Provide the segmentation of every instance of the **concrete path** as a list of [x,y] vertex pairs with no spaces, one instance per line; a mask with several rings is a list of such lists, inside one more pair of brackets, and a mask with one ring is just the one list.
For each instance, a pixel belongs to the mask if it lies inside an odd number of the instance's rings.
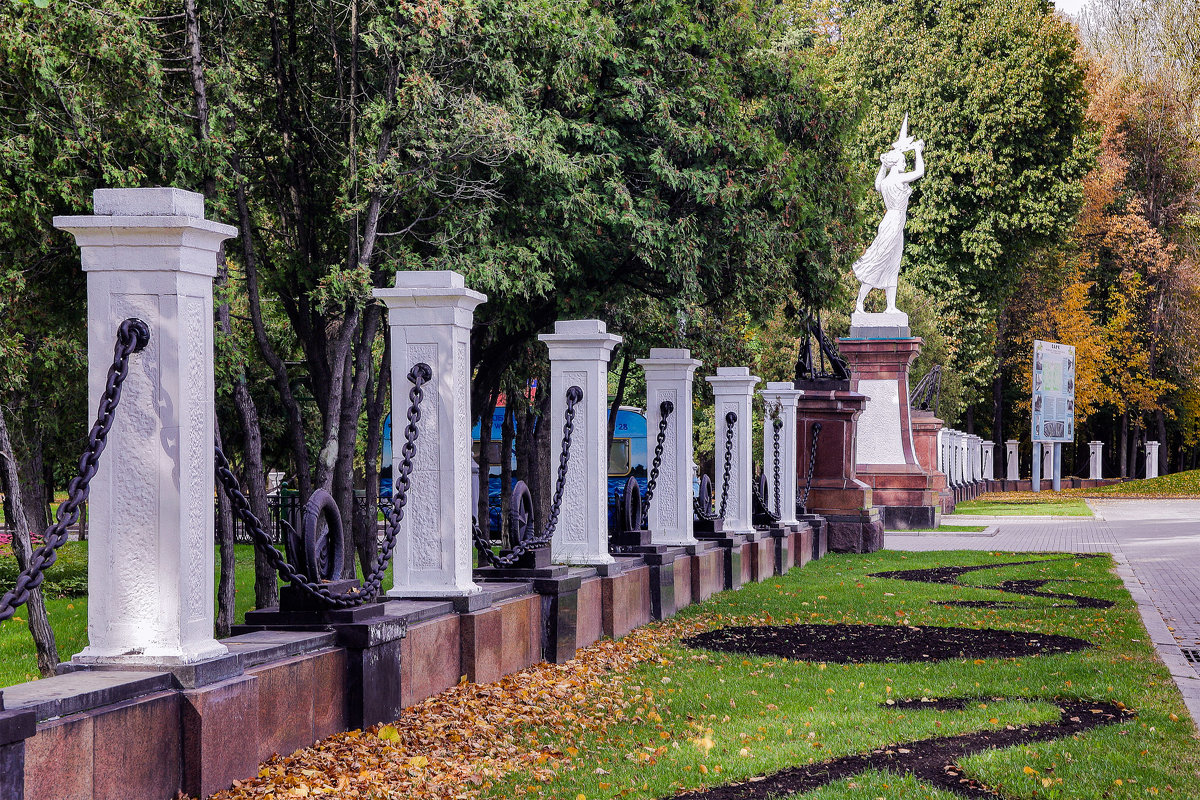
[[[1137,604],[1149,634],[1179,687],[1194,721],[1200,729],[1200,500],[1088,500],[1095,518],[1063,517],[1057,519],[1009,517],[970,520],[970,524],[988,525],[987,530],[973,534],[905,533],[887,532],[884,547],[895,550],[942,550],[963,549],[996,551],[1107,552],[1115,556],[1119,573]],[[944,525],[968,521],[946,517]]]

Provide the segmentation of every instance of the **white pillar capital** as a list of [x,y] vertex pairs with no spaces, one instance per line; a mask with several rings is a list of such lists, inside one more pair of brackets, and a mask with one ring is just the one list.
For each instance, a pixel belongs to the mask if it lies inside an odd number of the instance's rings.
[[[409,372],[418,362],[429,365],[433,377],[424,387],[418,443],[404,517],[397,538],[390,597],[457,597],[482,591],[472,580],[471,498],[470,339],[474,309],[487,299],[482,293],[466,288],[463,276],[453,271],[401,271],[396,274],[394,288],[377,289],[372,294],[387,306],[391,350],[391,407],[393,442],[400,443],[409,405]],[[402,448],[395,446],[393,452],[392,475],[398,475]]]
[[648,515],[652,543],[656,545],[689,545],[695,543],[692,525],[693,513],[692,490],[693,438],[692,386],[695,372],[702,362],[692,358],[688,349],[651,348],[648,358],[635,361],[643,368],[646,380],[648,456],[653,458],[653,448],[662,417],[662,403],[669,402],[675,407],[667,419],[660,469]]
[[775,488],[775,448],[776,434],[771,414],[777,408],[780,425],[778,438],[779,448],[779,508],[781,525],[797,525],[796,512],[797,474],[797,405],[804,391],[796,389],[792,382],[768,382],[760,393],[763,398],[766,410],[764,417],[764,472],[767,476],[767,491],[764,499],[772,513],[776,507]]
[[[584,396],[575,407],[574,432],[559,520],[551,542],[552,559],[559,563],[587,565],[610,564],[615,560],[608,552],[608,519],[607,376],[610,353],[623,338],[608,333],[604,322],[597,320],[556,321],[554,333],[538,335],[539,340],[547,344],[551,366],[551,424],[554,431],[561,430],[566,408],[566,393],[571,386],[579,386]],[[558,464],[562,449],[560,437],[553,435],[551,463]]]
[[95,215],[55,217],[54,225],[75,235],[88,283],[89,414],[105,387],[118,325],[129,316],[143,319],[150,328],[150,345],[132,358],[104,458],[91,485],[88,625],[89,645],[71,660],[84,664],[181,665],[221,656],[228,650],[214,639],[214,461],[215,406],[213,354],[213,283],[221,241],[238,234],[235,228],[205,219],[203,195],[175,189],[107,189],[94,191]]
[[[729,428],[733,429],[733,447],[729,467],[730,478],[723,525],[723,530],[730,534],[753,533],[752,514],[752,441],[752,403],[754,388],[761,379],[751,375],[747,367],[718,367],[716,375],[705,378],[713,386],[715,423],[715,471],[714,490],[719,513],[724,482],[723,478],[726,467],[725,445]],[[731,427],[726,420],[729,413],[736,414],[736,419]]]

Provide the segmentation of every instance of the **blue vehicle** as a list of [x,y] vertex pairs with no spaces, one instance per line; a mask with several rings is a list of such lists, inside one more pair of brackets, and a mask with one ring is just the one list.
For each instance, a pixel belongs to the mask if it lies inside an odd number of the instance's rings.
[[[608,520],[610,529],[616,528],[615,515],[620,496],[629,477],[636,478],[643,495],[646,489],[648,472],[647,421],[641,409],[622,405],[618,411],[612,444],[609,455],[608,476]],[[500,466],[500,449],[505,408],[499,405],[494,411],[489,452],[489,522],[492,533],[498,535],[500,528],[501,491]],[[392,430],[390,413],[383,422],[380,480],[380,497],[391,497]],[[480,426],[478,422],[472,428],[472,458],[479,458]],[[515,469],[515,454],[509,454],[512,464]]]

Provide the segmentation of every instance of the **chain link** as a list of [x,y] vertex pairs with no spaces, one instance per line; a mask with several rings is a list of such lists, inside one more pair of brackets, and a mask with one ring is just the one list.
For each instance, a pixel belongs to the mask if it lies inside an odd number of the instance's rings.
[[817,452],[817,447],[822,426],[821,422],[817,421],[812,424],[812,443],[804,493],[801,505],[807,513],[809,495],[816,462]]
[[738,419],[736,412],[730,411],[725,415],[726,427],[726,434],[725,457],[723,471],[723,484],[720,507],[717,517],[723,519],[726,513],[731,470],[734,435],[734,427]]
[[491,566],[502,568],[514,566],[528,551],[542,547],[549,543],[557,526],[564,492],[576,412],[575,407],[583,398],[583,390],[577,386],[571,386],[566,392],[566,408],[564,414],[563,436],[555,491],[545,528],[542,533],[517,542],[511,551],[503,555],[492,552],[490,541],[484,534],[476,519],[472,518],[472,537],[480,558]]
[[648,523],[649,504],[653,497],[660,470],[668,421],[674,410],[674,403],[668,400],[660,403],[660,419],[653,459],[645,496],[642,501],[642,506],[639,524],[640,529],[645,530]]
[[105,389],[101,397],[97,417],[89,433],[88,442],[79,461],[78,474],[70,482],[67,489],[68,498],[57,509],[56,522],[47,529],[43,537],[43,544],[34,550],[27,566],[19,575],[13,589],[5,593],[0,602],[0,622],[8,619],[28,600],[30,593],[41,585],[44,579],[44,571],[55,563],[58,549],[68,540],[68,529],[78,521],[82,507],[89,495],[90,483],[97,471],[121,396],[121,388],[128,375],[130,356],[145,349],[150,340],[150,330],[148,325],[140,319],[128,318],[118,326],[113,362],[108,371]]
[[240,519],[271,566],[290,584],[333,607],[349,608],[365,604],[377,595],[386,569],[391,559],[411,484],[411,475],[419,432],[417,426],[421,418],[420,405],[424,395],[422,386],[433,378],[428,364],[418,363],[408,373],[408,379],[413,385],[409,394],[410,400],[398,473],[393,478],[393,502],[383,508],[386,520],[385,541],[377,556],[374,566],[361,587],[345,592],[335,592],[308,578],[286,560],[284,554],[274,547],[270,535],[251,510],[249,503],[220,448],[215,446],[215,460],[217,476],[230,499],[234,514]]

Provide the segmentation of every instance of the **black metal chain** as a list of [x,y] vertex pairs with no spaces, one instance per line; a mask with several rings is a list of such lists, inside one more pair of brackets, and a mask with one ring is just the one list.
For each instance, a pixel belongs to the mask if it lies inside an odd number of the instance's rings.
[[660,403],[660,417],[655,449],[651,469],[647,483],[646,493],[642,499],[642,511],[639,523],[640,529],[646,529],[650,502],[653,497],[660,471],[668,420],[674,409],[674,403],[668,400]]
[[817,421],[812,424],[812,445],[810,453],[810,461],[808,467],[804,493],[801,504],[807,513],[809,495],[816,462],[818,441],[822,426],[821,422]]
[[55,564],[58,549],[68,540],[68,529],[78,521],[82,505],[88,500],[90,483],[96,473],[121,396],[121,387],[128,375],[130,356],[145,349],[150,340],[150,328],[141,319],[127,318],[118,327],[113,361],[108,371],[105,389],[101,397],[97,417],[89,433],[88,442],[79,461],[78,473],[70,482],[67,489],[68,498],[57,509],[55,522],[44,533],[43,544],[33,551],[29,563],[19,575],[13,588],[0,599],[0,622],[11,618],[17,609],[26,603],[31,592],[42,584],[45,570]]
[[572,386],[567,390],[561,450],[555,490],[546,525],[542,533],[517,542],[509,553],[502,555],[492,552],[490,541],[483,533],[477,521],[473,517],[472,524],[472,535],[474,544],[482,560],[495,567],[510,567],[519,561],[528,551],[542,547],[549,543],[557,526],[564,492],[576,412],[574,407],[583,399],[583,390],[577,386]]
[[773,419],[773,477],[774,515],[776,520],[781,519],[781,458],[780,435],[783,423],[779,416],[780,407],[776,404]]
[[393,501],[382,509],[386,517],[385,540],[378,554],[374,565],[361,587],[347,592],[334,592],[317,582],[311,581],[289,562],[281,552],[273,546],[271,537],[251,510],[249,503],[220,448],[214,447],[217,476],[230,499],[234,512],[251,535],[254,543],[284,580],[334,607],[349,608],[365,604],[376,596],[393,552],[409,491],[418,435],[417,425],[421,419],[420,405],[423,398],[422,386],[432,379],[432,371],[427,364],[418,363],[408,373],[408,379],[413,385],[409,393],[410,400],[399,469],[393,480]]
[[[694,514],[697,519],[713,522],[719,518],[712,508],[712,498],[709,499],[706,507],[705,500],[698,496],[693,498],[693,506]],[[703,479],[707,479],[706,475]]]
[[737,421],[737,413],[730,411],[725,416],[726,426],[726,435],[725,456],[723,472],[723,485],[719,512],[717,516],[723,519],[726,513],[731,470],[734,433],[734,427]]

